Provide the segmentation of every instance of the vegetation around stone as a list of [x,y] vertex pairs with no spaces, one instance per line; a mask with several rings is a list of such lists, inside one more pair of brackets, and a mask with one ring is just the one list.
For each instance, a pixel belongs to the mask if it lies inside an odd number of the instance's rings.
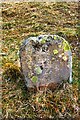
[[[79,91],[80,69],[80,43],[79,39],[80,35],[80,29],[78,9],[78,3],[74,2],[64,2],[50,3],[46,2],[42,3],[34,2],[25,2],[21,3],[2,3],[2,31],[3,35],[2,40],[2,48],[1,52],[2,58],[2,63],[1,63],[3,71],[2,92],[3,90],[2,97],[2,105],[3,103],[2,112],[2,116],[3,120],[8,120],[23,119],[27,119],[36,120],[40,119],[45,120],[49,119],[54,120],[79,120]],[[48,91],[41,93],[35,93],[32,89],[32,92],[29,92],[25,86],[24,81],[19,62],[19,51],[22,41],[30,36],[35,36],[40,35],[43,34],[57,34],[63,37],[69,42],[72,47],[73,63],[73,82],[72,84],[66,83],[64,83],[57,87],[57,88],[54,92]]]

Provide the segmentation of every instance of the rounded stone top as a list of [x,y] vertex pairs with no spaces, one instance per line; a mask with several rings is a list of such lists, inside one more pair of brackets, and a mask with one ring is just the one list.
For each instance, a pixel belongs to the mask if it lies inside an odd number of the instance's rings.
[[[59,44],[63,44],[63,46],[61,46],[64,50],[65,51],[70,51],[70,46],[68,42],[62,37],[57,35],[39,35],[41,36],[31,37],[27,38],[23,43],[21,47],[22,48],[26,45],[31,41],[33,42],[33,46],[35,44],[36,45],[37,44],[41,45],[45,44],[49,45],[47,44],[54,44],[52,43]],[[60,47],[60,46],[59,45],[59,47]]]

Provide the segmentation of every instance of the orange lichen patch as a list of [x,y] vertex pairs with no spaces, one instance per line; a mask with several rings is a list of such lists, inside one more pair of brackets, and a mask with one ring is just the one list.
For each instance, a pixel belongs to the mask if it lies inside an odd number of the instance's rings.
[[16,65],[12,63],[5,63],[3,67],[4,70],[10,68],[18,70],[20,70],[20,68]]
[[3,69],[4,69],[8,68],[12,66],[12,63],[5,63],[3,67]]
[[22,76],[20,69],[17,65],[10,63],[6,63],[3,67],[3,72],[4,70],[3,74],[3,78],[6,80],[10,81],[11,79],[11,81],[16,80],[20,77]]

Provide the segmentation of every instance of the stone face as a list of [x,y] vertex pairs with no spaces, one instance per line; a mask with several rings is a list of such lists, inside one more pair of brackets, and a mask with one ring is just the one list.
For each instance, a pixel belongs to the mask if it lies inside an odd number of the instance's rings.
[[22,45],[20,51],[20,61],[22,69],[25,79],[27,87],[31,88],[43,86],[43,87],[48,86],[62,82],[63,80],[65,81],[69,79],[70,75],[70,60],[71,52],[70,47],[67,41],[63,38],[57,35],[40,35],[42,36],[35,37],[31,37],[25,40]]

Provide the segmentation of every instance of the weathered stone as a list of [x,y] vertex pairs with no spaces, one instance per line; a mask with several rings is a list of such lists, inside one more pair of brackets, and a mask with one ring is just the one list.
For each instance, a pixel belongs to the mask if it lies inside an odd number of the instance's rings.
[[56,84],[62,82],[63,80],[66,81],[71,77],[70,72],[71,69],[70,68],[71,52],[70,47],[67,41],[63,38],[57,35],[40,35],[42,36],[35,37],[31,37],[25,40],[22,45],[20,51],[20,61],[22,69],[25,79],[27,87],[32,88],[37,87],[37,88],[41,86],[41,87],[52,86],[54,87],[53,83],[54,84]]

